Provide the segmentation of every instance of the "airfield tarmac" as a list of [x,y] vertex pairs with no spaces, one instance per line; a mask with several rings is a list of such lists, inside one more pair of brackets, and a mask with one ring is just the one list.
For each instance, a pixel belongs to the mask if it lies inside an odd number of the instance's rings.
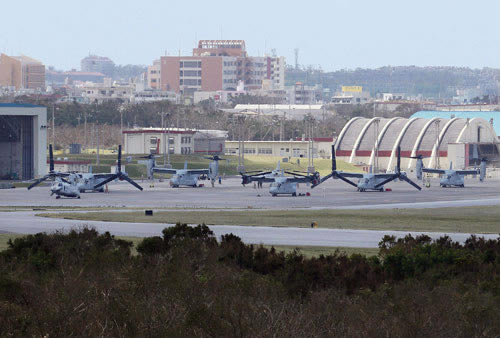
[[252,184],[242,187],[240,178],[229,178],[212,188],[209,181],[200,181],[206,186],[194,188],[189,187],[173,188],[169,187],[168,181],[154,183],[154,187],[150,188],[150,182],[136,181],[145,189],[141,192],[126,182],[110,183],[108,193],[83,193],[81,199],[67,198],[56,199],[50,196],[49,187],[39,186],[29,190],[22,188],[0,190],[0,206],[42,206],[117,207],[140,208],[231,209],[245,209],[250,208],[279,210],[305,208],[343,208],[431,208],[435,207],[489,205],[499,204],[500,184],[499,180],[488,180],[481,182],[477,179],[466,179],[464,188],[441,188],[438,183],[438,179],[432,180],[431,187],[419,191],[405,182],[392,182],[385,187],[392,188],[392,192],[357,192],[355,188],[338,180],[328,180],[312,190],[304,184],[299,185],[297,194],[310,192],[311,196],[283,196],[273,197],[269,194],[267,184],[261,189],[254,189]]
[[[208,186],[197,188],[171,188],[167,182],[154,182],[154,187],[149,187],[150,183],[137,181],[144,189],[143,193],[125,182],[111,183],[109,187],[109,193],[83,193],[81,199],[70,199],[50,197],[49,187],[45,186],[37,187],[29,191],[25,188],[6,190],[0,190],[0,207],[9,211],[0,213],[0,233],[21,233],[25,234],[66,229],[85,224],[95,227],[100,231],[109,231],[114,235],[135,236],[146,236],[159,235],[166,224],[102,222],[50,219],[36,216],[34,211],[13,211],[9,207],[13,208],[26,206],[35,207],[84,207],[83,212],[101,207],[203,210],[250,209],[363,209],[386,208],[439,208],[469,206],[499,205],[499,180],[488,180],[484,182],[473,179],[465,179],[465,188],[441,188],[438,184],[438,179],[432,180],[431,187],[419,191],[404,182],[392,182],[385,187],[393,189],[389,192],[357,192],[355,188],[345,184],[339,180],[329,180],[312,190],[303,184],[299,186],[298,193],[310,192],[311,196],[301,196],[295,197],[285,196],[273,197],[269,194],[267,184],[261,189],[254,189],[252,184],[242,187],[240,178],[228,178],[213,188],[204,181]],[[247,243],[258,243],[274,245],[364,247],[376,247],[382,236],[388,234],[400,237],[408,233],[395,231],[352,230],[263,227],[231,225],[215,225],[210,227],[218,237],[223,234],[232,233],[239,236]],[[462,233],[446,233],[456,241],[463,241],[470,235]],[[413,235],[425,233],[436,239],[444,234],[436,232],[420,232]],[[484,235],[488,238],[498,238],[497,234]]]

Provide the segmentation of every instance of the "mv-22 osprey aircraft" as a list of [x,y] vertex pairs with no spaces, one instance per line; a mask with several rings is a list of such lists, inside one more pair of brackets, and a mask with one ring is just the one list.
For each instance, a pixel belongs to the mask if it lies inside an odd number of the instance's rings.
[[[271,182],[269,193],[275,197],[278,195],[286,195],[297,196],[297,183],[312,183],[314,188],[320,180],[318,171],[310,175],[305,175],[301,173],[288,171],[280,170],[280,164],[279,162],[276,169],[272,171],[267,171],[250,174],[240,173],[242,177],[242,185],[248,184],[254,181],[257,182]],[[293,175],[291,176],[285,176],[285,173]]]
[[121,145],[119,145],[117,167],[115,173],[95,173],[61,172],[54,171],[54,162],[52,145],[49,145],[49,159],[50,169],[48,174],[36,181],[28,187],[28,191],[47,179],[54,179],[54,183],[51,187],[51,195],[56,194],[57,199],[63,196],[80,198],[80,194],[88,190],[103,192],[104,190],[103,185],[104,185],[113,180],[125,180],[141,190],[144,189],[127,176],[127,174],[121,171]]
[[427,168],[423,166],[423,155],[418,155],[415,157],[411,157],[416,159],[416,175],[419,181],[422,179],[422,172],[440,174],[440,186],[444,188],[453,186],[460,187],[464,187],[464,175],[475,175],[479,174],[479,180],[482,181],[485,179],[486,173],[487,159],[485,158],[481,159],[480,168],[476,168],[471,170],[456,170],[452,169],[452,162],[450,163],[450,167],[448,170]]
[[219,161],[227,159],[220,158],[218,155],[203,158],[212,160],[209,165],[209,168],[205,169],[187,169],[188,164],[186,160],[183,169],[173,169],[161,167],[156,167],[155,158],[158,157],[153,154],[150,154],[141,158],[148,159],[147,166],[147,170],[149,179],[153,179],[154,173],[160,173],[171,174],[173,175],[170,181],[171,186],[176,188],[182,186],[197,187],[200,176],[205,176],[210,180],[213,187],[216,180],[219,174]]
[[[337,171],[336,166],[336,161],[334,145],[331,146],[332,157],[332,172],[328,175],[324,177],[316,184],[312,188],[332,177],[334,179],[339,179],[357,188],[357,191],[362,192],[369,190],[384,192],[384,185],[394,180],[398,179],[402,181],[406,181],[420,191],[421,187],[408,178],[405,172],[401,172],[400,167],[400,147],[397,148],[397,165],[394,173],[358,173]],[[359,178],[358,183],[355,183],[347,178]]]

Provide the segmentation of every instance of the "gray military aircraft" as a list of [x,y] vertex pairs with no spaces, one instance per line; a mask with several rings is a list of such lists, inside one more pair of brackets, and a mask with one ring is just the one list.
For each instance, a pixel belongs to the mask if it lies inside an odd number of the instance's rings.
[[70,173],[60,172],[55,171],[54,168],[53,150],[52,145],[49,145],[49,160],[50,158],[49,165],[50,165],[49,169],[50,169],[48,174],[36,180],[30,185],[26,188],[29,190],[38,185],[44,181],[48,179],[53,179],[58,178],[67,177],[71,174]]
[[94,176],[89,178],[90,184],[95,183],[93,187],[94,190],[97,190],[102,187],[106,184],[112,181],[117,179],[121,181],[125,180],[137,188],[142,191],[143,189],[141,186],[128,177],[127,173],[121,171],[121,145],[119,145],[118,150],[118,156],[116,170],[114,174],[107,173],[101,174],[94,174]]
[[68,182],[64,179],[61,177],[55,177],[55,180],[53,184],[50,189],[51,191],[51,196],[55,194],[56,194],[56,199],[60,199],[61,197],[62,196],[67,197],[71,197],[80,199],[80,191],[78,185],[79,184],[73,184]]
[[[332,177],[334,179],[339,179],[357,188],[357,191],[362,192],[369,190],[384,192],[384,185],[394,180],[398,179],[402,181],[406,181],[420,191],[421,187],[416,184],[408,178],[405,172],[401,172],[400,167],[400,146],[397,150],[397,165],[394,173],[358,173],[337,171],[334,145],[333,144],[331,149],[332,155],[332,172],[328,175],[324,177],[316,184],[312,187],[314,187]],[[358,183],[355,183],[347,178],[358,178]]]
[[78,188],[79,192],[82,193],[86,191],[96,191],[103,192],[104,189],[103,185],[113,180],[126,180],[137,188],[143,191],[143,188],[127,176],[127,173],[121,171],[121,146],[119,144],[117,165],[115,173],[89,173],[67,172],[58,172],[54,171],[54,162],[52,145],[49,145],[49,158],[50,170],[48,174],[37,180],[27,188],[29,190],[42,182],[48,179],[63,178],[67,178],[66,183]]
[[212,186],[213,186],[219,174],[219,161],[224,159],[216,155],[211,157],[204,157],[207,159],[212,160],[209,165],[209,168],[205,169],[187,169],[187,161],[186,161],[183,169],[172,169],[161,167],[156,167],[155,160],[156,156],[152,154],[142,157],[148,159],[147,168],[148,176],[153,179],[153,173],[160,173],[171,174],[173,175],[170,181],[171,186],[174,187],[184,186],[197,187],[199,178],[205,176],[211,181]]
[[[285,171],[282,169],[280,175],[273,171],[268,171],[251,174],[240,173],[242,177],[242,185],[248,184],[254,181],[261,182],[271,182],[269,192],[272,196],[283,195],[297,196],[297,183],[311,183],[315,186],[320,179],[318,171],[310,175],[306,175],[295,172]],[[285,173],[293,175],[291,176],[293,177],[285,176]]]
[[423,155],[418,155],[415,157],[411,157],[416,159],[416,176],[418,180],[422,180],[422,172],[440,174],[440,186],[444,188],[447,187],[464,187],[464,176],[469,175],[475,175],[479,174],[479,180],[482,181],[485,179],[486,171],[487,159],[483,158],[481,161],[480,168],[476,168],[472,170],[453,170],[451,161],[449,170],[426,168],[423,165]]

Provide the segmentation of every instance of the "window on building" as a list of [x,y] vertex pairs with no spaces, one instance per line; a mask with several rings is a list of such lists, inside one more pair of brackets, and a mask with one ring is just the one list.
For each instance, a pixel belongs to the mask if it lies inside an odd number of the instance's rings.
[[259,148],[258,150],[258,154],[272,154],[272,148]]
[[174,144],[175,143],[174,138],[175,137],[169,137],[169,144]]

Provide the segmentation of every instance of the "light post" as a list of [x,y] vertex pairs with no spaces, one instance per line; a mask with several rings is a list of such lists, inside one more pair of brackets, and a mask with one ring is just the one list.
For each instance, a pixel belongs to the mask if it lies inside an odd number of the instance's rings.
[[55,147],[55,105],[53,102],[52,109],[52,142]]
[[100,151],[100,139],[99,126],[98,121],[96,121],[97,127],[96,125],[97,131],[96,129],[97,137],[96,135],[97,143],[96,161],[96,165],[99,165],[100,163],[99,155]]

